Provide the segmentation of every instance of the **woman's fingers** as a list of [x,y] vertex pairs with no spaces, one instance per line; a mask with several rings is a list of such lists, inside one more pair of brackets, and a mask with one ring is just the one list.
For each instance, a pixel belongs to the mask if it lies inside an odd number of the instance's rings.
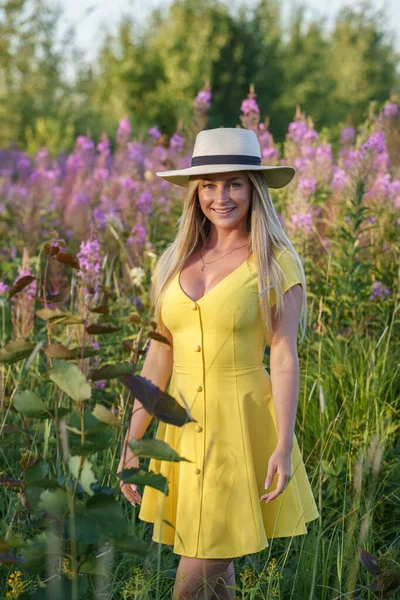
[[[130,484],[123,482],[120,487],[123,494],[126,499],[134,505],[142,503],[141,502],[141,497],[139,493],[136,488],[136,484]],[[133,486],[135,487],[130,487]]]

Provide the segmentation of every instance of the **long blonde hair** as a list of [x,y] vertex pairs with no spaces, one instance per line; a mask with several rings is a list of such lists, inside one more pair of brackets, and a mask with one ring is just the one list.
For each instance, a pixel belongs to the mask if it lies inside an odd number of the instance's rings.
[[[248,176],[252,185],[251,200],[247,218],[247,227],[249,242],[249,249],[253,254],[257,268],[260,309],[264,326],[265,338],[269,343],[271,338],[272,320],[270,301],[270,289],[274,288],[276,301],[276,310],[279,317],[283,316],[284,307],[282,286],[283,282],[283,272],[275,257],[282,250],[289,249],[297,265],[302,281],[302,304],[300,318],[301,342],[304,338],[307,325],[307,293],[305,273],[299,256],[283,229],[276,213],[263,173],[255,171],[244,171]],[[201,209],[198,197],[198,189],[201,178],[189,179],[182,212],[177,221],[177,234],[158,259],[155,266],[151,291],[151,304],[158,331],[165,336],[166,330],[161,318],[161,306],[165,292],[170,282],[183,267],[191,254],[205,245],[211,223]]]

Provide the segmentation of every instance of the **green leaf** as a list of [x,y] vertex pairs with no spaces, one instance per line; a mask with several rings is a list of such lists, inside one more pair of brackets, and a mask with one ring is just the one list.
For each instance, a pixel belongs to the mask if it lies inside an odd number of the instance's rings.
[[59,323],[66,325],[69,324],[83,324],[84,320],[80,317],[69,312],[60,310],[59,308],[53,309],[44,308],[36,311],[36,315],[42,319],[49,322],[51,325]]
[[119,538],[108,538],[116,549],[117,549],[137,555],[145,557],[151,555],[153,551],[150,545],[142,540],[132,537],[134,536],[124,535]]
[[48,475],[49,469],[49,465],[44,460],[40,459],[35,462],[35,464],[26,468],[24,472],[24,479],[25,485],[29,485],[40,479],[44,478]]
[[127,442],[135,456],[150,458],[154,458],[160,460],[165,460],[175,462],[183,461],[192,462],[191,460],[181,457],[175,450],[164,441],[156,439],[145,439],[135,440],[133,439]]
[[119,427],[123,425],[120,420],[117,416],[104,406],[98,403],[97,403],[94,408],[92,413],[98,420],[108,424],[112,426],[117,426]]
[[[92,469],[92,465],[88,459],[85,459],[83,465],[80,476],[79,481],[85,491],[91,496],[95,493],[93,491],[90,484],[98,482]],[[74,477],[78,479],[79,467],[80,463],[83,457],[79,456],[70,456],[69,461],[69,468]]]
[[168,479],[161,474],[157,474],[152,471],[147,471],[142,468],[131,468],[122,470],[119,476],[121,480],[128,483],[132,483],[142,485],[147,485],[152,487],[161,491],[168,496],[169,492],[168,487]]
[[105,562],[105,561],[95,557],[96,556],[90,556],[87,560],[86,559],[80,567],[79,572],[82,573],[106,577],[110,577],[110,571]]
[[99,495],[94,495],[86,502],[84,514],[90,520],[101,528],[104,534],[109,534],[119,536],[123,535],[127,527],[124,517],[121,505],[110,496],[101,494]]
[[167,392],[162,390],[148,379],[144,377],[130,374],[126,374],[119,377],[120,381],[131,391],[132,395],[140,401],[148,412],[164,422],[181,427],[188,422],[195,422],[190,413],[188,405],[186,409],[180,405],[174,397],[170,396]]
[[45,490],[41,493],[38,508],[43,511],[55,516],[61,519],[68,511],[68,496],[66,491],[60,488],[54,491]]
[[35,342],[32,342],[24,340],[14,340],[7,343],[4,347],[0,349],[0,363],[11,364],[19,361],[29,356],[36,345]]
[[84,375],[76,365],[68,363],[64,361],[55,361],[54,367],[49,371],[49,376],[52,381],[71,398],[76,402],[80,402],[91,398],[91,388],[89,383]]
[[16,410],[28,417],[33,417],[41,413],[47,408],[43,402],[36,393],[26,390],[15,394],[13,401],[13,404]]
[[135,369],[135,365],[131,362],[126,362],[121,364],[113,365],[106,365],[100,368],[101,369],[94,370],[89,373],[89,378],[93,381],[106,380],[114,378],[119,377],[126,374],[134,373]]

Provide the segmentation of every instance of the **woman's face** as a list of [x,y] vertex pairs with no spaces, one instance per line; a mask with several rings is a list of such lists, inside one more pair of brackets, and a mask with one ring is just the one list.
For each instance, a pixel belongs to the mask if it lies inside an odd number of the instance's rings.
[[239,224],[243,224],[245,231],[248,212],[251,200],[251,183],[246,173],[239,171],[234,172],[221,173],[206,175],[200,181],[198,189],[199,202],[202,210],[205,215],[216,227],[226,229],[237,228]]

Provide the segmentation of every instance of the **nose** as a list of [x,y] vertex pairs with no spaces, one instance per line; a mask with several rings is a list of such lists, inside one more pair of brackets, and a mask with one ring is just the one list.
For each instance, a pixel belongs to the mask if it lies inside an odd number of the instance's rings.
[[228,186],[222,185],[221,187],[217,188],[216,193],[216,203],[219,204],[224,205],[228,199],[229,202],[229,196],[230,186]]

